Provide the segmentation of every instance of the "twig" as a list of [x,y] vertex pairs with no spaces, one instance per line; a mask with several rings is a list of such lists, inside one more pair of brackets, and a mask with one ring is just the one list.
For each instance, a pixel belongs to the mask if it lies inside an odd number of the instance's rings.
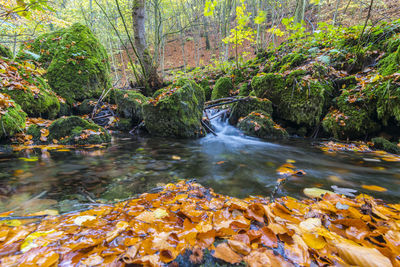
[[144,121],[143,121],[136,126],[130,131],[129,130],[129,134],[134,135],[133,133],[140,127],[142,127],[144,125]]
[[231,101],[219,103],[211,105],[208,106],[203,109],[208,109],[214,107],[223,105],[228,104],[230,104],[236,102],[245,101],[249,99],[249,97],[245,97],[245,98],[236,99]]
[[205,102],[206,105],[208,105],[220,102],[221,101],[227,101],[236,99],[238,97],[225,97],[227,98],[223,98],[212,100]]
[[38,215],[36,216],[14,216],[0,217],[0,221],[11,220],[17,220],[34,219],[41,219],[50,215]]

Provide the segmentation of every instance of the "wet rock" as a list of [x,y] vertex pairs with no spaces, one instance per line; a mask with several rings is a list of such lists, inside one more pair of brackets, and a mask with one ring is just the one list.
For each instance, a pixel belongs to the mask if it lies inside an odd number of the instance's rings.
[[376,137],[371,140],[374,144],[374,148],[383,150],[389,152],[389,153],[400,154],[400,147],[396,145],[398,144],[393,143],[386,139],[382,137]]
[[270,138],[272,137],[283,138],[288,136],[286,130],[282,128],[274,122],[271,118],[269,114],[263,111],[256,111],[251,113],[247,116],[239,121],[237,127],[245,133],[245,134],[261,138]]
[[199,137],[204,135],[204,131],[202,128],[201,123],[203,108],[205,100],[203,89],[194,82],[186,79],[181,79],[176,83],[167,88],[163,89],[163,91],[157,98],[149,100],[149,102],[143,105],[143,112],[146,129],[153,135],[158,136],[185,138]]
[[127,127],[130,129],[138,124],[143,121],[143,114],[142,105],[147,102],[147,98],[139,92],[131,90],[120,90],[116,89],[114,92],[115,103],[117,104],[117,113],[121,118],[130,119],[130,126]]
[[233,125],[237,125],[236,124],[241,117],[245,117],[253,111],[259,110],[260,111],[266,112],[268,114],[272,114],[272,105],[271,101],[267,99],[263,99],[252,96],[245,100],[237,102],[232,105],[231,113],[229,119],[229,123]]

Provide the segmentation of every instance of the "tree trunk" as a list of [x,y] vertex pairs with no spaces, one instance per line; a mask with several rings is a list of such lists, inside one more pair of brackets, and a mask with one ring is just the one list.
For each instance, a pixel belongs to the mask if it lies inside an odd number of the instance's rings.
[[307,2],[306,0],[297,0],[296,8],[295,12],[294,21],[296,23],[301,23],[304,19],[305,10]]
[[147,48],[146,40],[146,36],[145,23],[146,15],[145,0],[134,0],[133,8],[132,12],[133,26],[134,35],[135,47],[137,51],[139,59],[143,66],[143,74],[144,84],[146,88],[143,94],[150,95],[162,86],[162,81],[157,72],[157,66],[153,62],[152,58]]

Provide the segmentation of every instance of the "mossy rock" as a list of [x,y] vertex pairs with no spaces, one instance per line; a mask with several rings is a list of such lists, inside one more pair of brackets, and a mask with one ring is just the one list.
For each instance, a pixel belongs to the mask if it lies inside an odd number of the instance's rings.
[[392,73],[400,72],[400,45],[399,45],[396,51],[392,53],[391,53],[379,62],[379,71],[383,76],[394,74]]
[[110,75],[110,67],[106,51],[103,46],[92,33],[89,28],[81,24],[75,24],[68,28],[40,36],[32,43],[25,44],[21,51],[30,51],[40,55],[39,61],[43,63],[46,68],[48,66],[46,77],[51,88],[60,95],[66,99],[68,103],[72,103],[76,101],[81,101],[88,98],[96,98],[101,94],[102,90],[110,88],[111,84]]
[[163,90],[167,93],[162,95],[156,100],[154,99],[143,105],[143,112],[146,129],[153,135],[158,136],[185,138],[189,138],[203,136],[204,132],[201,125],[201,122],[205,98],[203,89],[194,82],[186,79],[180,79],[177,83],[172,85],[168,90]]
[[0,139],[4,139],[4,138],[13,136],[16,133],[23,131],[25,127],[25,123],[27,115],[26,114],[21,108],[18,104],[11,100],[14,106],[13,107],[9,107],[5,109],[5,113],[0,115]]
[[374,148],[379,149],[386,151],[390,153],[396,154],[400,154],[400,147],[396,145],[398,144],[393,143],[386,139],[382,137],[376,137],[371,140],[374,144]]
[[254,111],[244,118],[238,121],[237,127],[247,135],[253,136],[261,138],[284,138],[289,136],[285,129],[282,128],[274,122],[271,118],[269,114],[263,111]]
[[204,91],[206,101],[209,101],[211,98],[212,94],[212,90],[210,82],[208,79],[203,79],[198,83],[199,85]]
[[0,45],[0,56],[3,57],[11,59],[13,58],[13,54],[11,50],[7,47],[1,44]]
[[234,89],[234,87],[231,78],[227,77],[222,77],[218,79],[213,89],[211,99],[213,100],[225,97],[227,97],[230,95],[230,91]]
[[333,91],[333,86],[331,82],[323,80],[322,81],[314,80],[310,81],[302,79],[306,73],[302,70],[295,70],[286,76],[286,80],[281,74],[267,74],[254,77],[252,81],[252,87],[258,97],[270,99],[277,107],[276,114],[279,118],[299,125],[305,125],[309,127],[312,127],[319,123],[323,116],[325,111],[329,105],[330,97]]
[[237,84],[243,82],[245,79],[243,71],[239,69],[236,68],[232,71],[234,83]]
[[282,59],[276,61],[272,68],[272,71],[279,72],[283,72],[285,71],[296,67],[299,66],[307,60],[307,56],[301,53],[294,52],[292,53],[286,54],[286,55],[282,57]]
[[400,124],[400,86],[392,79],[390,79],[385,81],[381,82],[374,83],[367,87],[367,92],[370,98],[372,98],[376,103],[376,110],[378,118],[382,120],[382,124],[386,126],[390,118],[394,118]]
[[[28,115],[32,117],[55,118],[60,109],[60,104],[56,94],[52,91],[47,83],[40,75],[40,74],[33,70],[33,66],[26,63],[18,63],[5,59],[0,60],[9,66],[9,68],[13,67],[15,71],[14,72],[22,79],[17,82],[21,88],[3,87],[0,84],[0,93],[5,93],[11,97]],[[13,80],[13,76],[7,78]]]
[[76,107],[78,114],[83,115],[87,114],[91,114],[96,104],[97,99],[91,98],[93,99],[86,99],[80,103],[81,104]]
[[247,83],[244,83],[240,86],[239,91],[239,96],[248,96],[251,92],[251,90],[250,85],[249,87]]
[[131,120],[131,124],[134,126],[140,123],[143,119],[143,114],[142,105],[147,102],[147,98],[140,93],[136,91],[128,90],[120,90],[116,89],[114,92],[115,103],[117,104],[117,112],[119,116],[123,118],[127,118]]
[[[55,120],[49,127],[49,133],[48,140],[51,141],[54,139],[58,141],[59,144],[81,145],[106,143],[111,141],[111,136],[106,130],[99,126],[94,123],[88,121],[77,116],[69,116],[71,117],[66,117]],[[87,135],[87,138],[81,138],[81,135]]]
[[262,99],[255,97],[250,97],[246,100],[240,101],[233,104],[232,106],[231,113],[229,119],[229,123],[233,125],[237,125],[236,124],[241,117],[245,117],[252,112],[258,110],[262,111],[268,114],[272,114],[272,104],[270,100],[266,99]]

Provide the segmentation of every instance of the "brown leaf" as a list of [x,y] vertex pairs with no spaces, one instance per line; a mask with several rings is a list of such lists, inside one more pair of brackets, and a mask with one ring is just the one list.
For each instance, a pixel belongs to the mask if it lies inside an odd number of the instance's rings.
[[227,244],[228,243],[222,243],[217,246],[213,255],[215,257],[229,263],[234,264],[239,263],[241,260],[242,262],[242,257],[233,251]]

